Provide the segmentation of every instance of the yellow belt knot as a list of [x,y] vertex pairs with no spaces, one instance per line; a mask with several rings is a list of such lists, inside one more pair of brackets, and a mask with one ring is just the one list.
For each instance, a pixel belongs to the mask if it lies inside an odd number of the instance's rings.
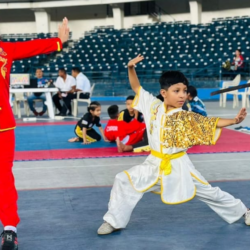
[[163,160],[161,161],[160,165],[160,169],[164,172],[164,175],[169,175],[171,172],[172,171],[171,166],[171,160],[179,158],[186,154],[186,152],[181,152],[173,154],[163,154],[159,152],[152,150],[151,151],[151,155],[152,155]]

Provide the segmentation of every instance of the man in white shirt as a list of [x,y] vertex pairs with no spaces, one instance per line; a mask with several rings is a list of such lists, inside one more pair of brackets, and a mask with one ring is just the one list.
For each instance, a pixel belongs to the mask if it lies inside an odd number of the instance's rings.
[[90,83],[89,79],[82,73],[78,67],[73,67],[72,70],[72,75],[76,80],[76,89],[74,94],[73,97],[72,95],[73,99],[77,98],[77,92],[81,91],[80,96],[81,99],[89,99],[90,95],[91,86]]
[[[66,70],[64,68],[60,68],[62,69],[59,69],[59,76],[54,84],[59,90],[58,93],[53,96],[53,101],[56,107],[59,111],[60,112],[56,115],[65,116],[67,112],[68,109],[68,115],[71,115],[71,103],[72,97],[74,93],[76,90],[76,83],[75,78],[67,74]],[[62,106],[60,102],[61,98],[63,101],[64,105]]]

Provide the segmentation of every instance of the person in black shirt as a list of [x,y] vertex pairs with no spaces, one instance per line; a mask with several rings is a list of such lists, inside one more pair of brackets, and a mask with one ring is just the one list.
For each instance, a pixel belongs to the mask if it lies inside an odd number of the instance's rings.
[[126,105],[127,109],[121,111],[118,118],[118,121],[124,121],[128,123],[132,121],[135,117],[139,122],[144,122],[143,114],[132,108],[132,104],[134,99],[134,96],[128,96],[126,99]]
[[101,134],[104,140],[108,142],[104,135],[103,129],[100,122],[101,108],[101,104],[97,102],[93,102],[89,105],[88,109],[88,113],[85,114],[77,123],[75,127],[75,133],[77,137],[69,139],[69,142],[83,142],[83,144],[89,144],[93,142],[99,141],[101,140],[101,136],[93,129],[94,124],[98,127]]

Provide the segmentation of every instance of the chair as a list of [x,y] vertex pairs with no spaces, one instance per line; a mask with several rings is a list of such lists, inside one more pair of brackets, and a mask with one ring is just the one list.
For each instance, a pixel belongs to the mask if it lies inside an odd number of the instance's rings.
[[[242,96],[242,108],[247,107],[249,108],[250,105],[249,104],[250,88],[246,88],[244,92],[242,92],[238,93]],[[249,81],[246,83],[250,83],[250,79]]]
[[91,102],[91,98],[94,90],[95,84],[93,84],[90,91],[90,95],[89,99],[80,99],[80,93],[82,93],[81,91],[77,92],[77,98],[73,100],[73,114],[76,118],[78,114],[78,102],[87,102],[89,106]]
[[[238,90],[234,90],[236,91],[233,91],[221,94],[220,97],[220,106],[226,107],[227,95],[233,95],[233,108],[237,107],[239,104],[238,96],[239,94]],[[229,87],[238,86],[240,83],[241,79],[241,75],[239,74],[231,81],[227,81],[223,82],[221,90],[222,89],[229,88]]]
[[21,118],[21,107],[20,105],[22,101],[24,103],[24,107],[26,115],[29,116],[28,106],[27,99],[25,98],[23,93],[14,93],[13,108],[14,114],[19,116],[17,117],[20,118]]

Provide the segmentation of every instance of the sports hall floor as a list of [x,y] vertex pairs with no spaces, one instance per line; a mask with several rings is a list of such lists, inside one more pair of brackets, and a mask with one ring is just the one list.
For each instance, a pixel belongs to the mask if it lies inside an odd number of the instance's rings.
[[[233,224],[229,225],[221,219],[203,203],[195,199],[188,203],[172,206],[164,205],[161,201],[159,196],[149,193],[145,195],[136,208],[126,229],[107,236],[99,236],[95,233],[102,222],[102,217],[107,210],[109,195],[114,178],[116,174],[143,161],[146,156],[138,156],[114,157],[114,154],[99,158],[85,156],[82,160],[80,154],[74,159],[66,159],[65,154],[71,154],[75,150],[82,151],[87,150],[84,145],[67,143],[67,139],[74,135],[73,131],[75,121],[67,120],[67,123],[57,122],[49,124],[47,120],[41,120],[28,126],[18,119],[18,126],[16,130],[18,159],[14,162],[14,172],[19,193],[19,211],[21,219],[18,231],[20,250],[138,250],[225,250],[244,250],[250,248],[250,227],[245,226],[243,219]],[[231,193],[250,207],[250,135],[238,132],[240,137],[240,144],[237,140],[237,135],[228,136],[228,141],[231,145],[236,147],[233,153],[227,151],[226,141],[220,153],[201,153],[190,154],[191,159],[198,170],[209,180],[211,184]],[[219,108],[218,102],[210,102],[206,104],[209,115],[225,117],[234,117],[239,109],[232,109],[232,103],[228,102],[226,108]],[[101,157],[107,144],[102,143],[92,146],[88,150],[95,150],[94,155]],[[38,161],[29,154],[35,155],[36,151],[45,152],[54,151],[58,152],[53,159],[48,152]],[[107,117],[106,109],[110,103],[106,103],[102,107],[103,111],[102,115],[104,122]],[[242,124],[242,126],[250,126],[250,115]],[[241,142],[249,146],[245,150],[240,147]],[[86,106],[80,106],[80,114],[86,110]],[[115,150],[113,145],[109,146],[111,150]],[[125,108],[121,102],[120,109]]]

